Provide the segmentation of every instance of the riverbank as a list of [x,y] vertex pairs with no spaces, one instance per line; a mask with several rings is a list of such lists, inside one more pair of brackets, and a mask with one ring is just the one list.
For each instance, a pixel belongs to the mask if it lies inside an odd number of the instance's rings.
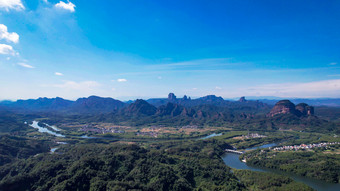
[[[311,178],[300,176],[290,173],[282,171],[266,168],[262,168],[260,167],[247,165],[246,163],[240,161],[239,156],[240,158],[240,155],[232,153],[225,153],[222,157],[223,160],[226,165],[234,169],[243,170],[248,170],[260,172],[267,172],[282,175],[287,176],[298,182],[301,182],[311,187],[316,190],[321,191],[329,191],[340,190],[340,184],[329,183],[327,182]],[[265,148],[272,147],[276,145],[275,143],[271,143],[273,144],[268,144],[257,147],[259,148]],[[250,148],[247,150],[252,149],[254,148]]]

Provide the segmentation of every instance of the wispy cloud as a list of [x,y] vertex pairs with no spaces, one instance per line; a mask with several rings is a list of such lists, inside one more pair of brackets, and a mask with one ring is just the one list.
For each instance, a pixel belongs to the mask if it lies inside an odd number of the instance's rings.
[[331,97],[340,97],[340,79],[336,79],[334,80],[328,80],[318,81],[303,83],[294,83],[272,84],[268,84],[259,86],[255,86],[250,88],[243,88],[238,91],[239,93],[252,96],[268,96],[291,97],[326,97],[324,96]]
[[97,87],[101,86],[102,85],[95,81],[84,81],[80,82],[70,81],[65,81],[65,82],[61,84],[57,84],[51,85],[54,87],[66,89],[79,90],[92,90]]
[[333,66],[338,64],[334,62],[333,62],[329,64],[329,65]]
[[11,9],[18,10],[16,11],[22,10],[26,9],[25,8],[21,0],[0,0],[0,8],[5,10],[8,11]]
[[77,7],[71,2],[66,3],[62,1],[58,2],[60,3],[55,4],[55,7],[59,9],[63,9],[68,11],[73,12],[75,11],[75,7]]
[[10,33],[8,31],[7,26],[3,25],[5,24],[0,24],[0,40],[3,39],[4,39],[9,42],[18,43],[19,41],[19,36],[18,34],[14,32]]
[[15,55],[15,52],[12,46],[5,44],[0,44],[0,54],[6,54]]
[[170,63],[160,64],[156,64],[147,66],[147,69],[156,70],[216,70],[225,69],[225,67],[230,67],[243,65],[248,63],[238,62],[234,62],[232,58],[208,58],[210,59],[205,59],[193,60],[181,62]]
[[55,72],[55,75],[59,76],[63,76],[63,73],[57,72]]
[[218,86],[216,86],[215,89],[217,90],[221,90],[222,88]]
[[25,63],[17,63],[17,65],[18,65],[25,68],[31,68],[31,69],[35,68],[35,67]]
[[117,82],[127,82],[127,80],[125,79],[117,79]]

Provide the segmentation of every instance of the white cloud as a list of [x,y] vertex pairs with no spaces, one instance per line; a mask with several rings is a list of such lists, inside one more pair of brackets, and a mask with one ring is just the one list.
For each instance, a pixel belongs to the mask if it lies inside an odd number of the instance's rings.
[[16,64],[22,67],[28,68],[32,68],[31,69],[36,68],[28,64],[24,63],[18,63]]
[[117,79],[117,82],[127,82],[127,80],[125,79]]
[[217,90],[221,90],[223,88],[216,86],[215,89]]
[[94,90],[92,89],[100,86],[100,84],[98,82],[94,81],[86,81],[80,82],[70,81],[66,81],[62,84],[58,84],[52,85],[54,87],[66,89],[79,90],[85,91],[90,90]]
[[156,77],[160,80],[163,78],[160,76]]
[[16,11],[22,10],[26,9],[25,8],[21,0],[0,0],[0,8],[2,9],[6,9],[4,10],[9,11],[11,9],[18,10]]
[[75,7],[77,7],[71,2],[66,3],[61,1],[59,3],[55,4],[55,6],[56,8],[68,10],[68,11],[73,12],[75,11]]
[[14,51],[12,46],[5,44],[0,44],[0,54],[6,54],[15,55],[15,51]]
[[59,76],[63,76],[63,74],[59,72],[55,72],[55,75]]
[[10,33],[8,31],[7,26],[6,26],[2,24],[0,24],[0,40],[3,39],[4,39],[9,42],[18,43],[19,41],[19,36],[18,34],[14,32]]
[[239,93],[250,96],[268,96],[291,97],[302,97],[306,98],[311,97],[340,97],[340,79],[336,79],[334,80],[329,80],[317,81],[305,83],[292,83],[274,84],[270,84],[241,89]]
[[337,63],[333,62],[328,65],[330,65],[335,66],[333,65],[337,65]]

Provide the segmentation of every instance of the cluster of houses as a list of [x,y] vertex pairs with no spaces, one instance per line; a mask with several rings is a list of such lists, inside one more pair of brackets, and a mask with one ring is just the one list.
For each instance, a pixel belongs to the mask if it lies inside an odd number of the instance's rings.
[[242,135],[242,138],[245,139],[259,138],[263,138],[268,136],[257,134],[259,133],[251,133],[247,135]]
[[162,128],[166,127],[164,126],[166,125],[154,125],[149,128],[152,130],[156,130]]
[[136,135],[139,136],[146,136],[157,137],[158,135],[158,133],[157,132],[149,131],[147,132],[137,132]]
[[279,151],[293,150],[308,149],[323,147],[326,147],[330,145],[333,145],[340,144],[340,142],[332,142],[328,143],[324,143],[310,144],[307,145],[305,144],[290,146],[286,146],[272,148],[274,149],[272,150]]
[[182,126],[182,129],[198,129],[198,126],[196,125],[185,125],[187,126]]
[[102,128],[98,128],[91,125],[84,125],[79,131],[89,132],[93,132],[102,134],[109,133],[125,133],[125,131],[123,130],[119,130],[118,128],[114,127]]

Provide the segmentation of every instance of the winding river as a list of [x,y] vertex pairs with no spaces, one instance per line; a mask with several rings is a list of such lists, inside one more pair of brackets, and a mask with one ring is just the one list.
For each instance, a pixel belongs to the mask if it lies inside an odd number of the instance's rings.
[[[49,129],[48,128],[39,126],[38,121],[33,121],[33,123],[28,126],[30,126],[34,128],[38,129],[38,131],[42,133],[46,133],[59,137],[67,137],[61,133],[53,132],[56,131],[60,132],[60,129],[56,128],[58,127],[47,125],[49,124],[43,123],[47,126],[53,129],[55,131],[52,131]],[[75,137],[85,139],[98,139],[115,140],[120,140],[116,138],[104,137],[96,137],[84,135],[82,136],[68,136],[71,137]]]
[[[222,157],[223,160],[226,165],[230,167],[235,169],[248,170],[264,172],[276,173],[277,174],[288,176],[295,180],[295,181],[304,183],[309,186],[318,191],[333,191],[340,190],[340,184],[329,183],[311,178],[299,176],[294,174],[278,170],[265,168],[250,166],[247,165],[247,164],[240,161],[239,158],[240,155],[232,153],[225,153]],[[259,148],[266,148],[271,147],[277,145],[274,143],[270,143],[272,144],[268,144],[257,147],[250,148],[245,150],[251,150]]]
[[60,134],[50,130],[47,128],[39,126],[38,121],[33,121],[33,123],[28,126],[30,126],[34,128],[38,129],[38,131],[42,133],[46,133],[59,137],[65,137],[65,135]]

